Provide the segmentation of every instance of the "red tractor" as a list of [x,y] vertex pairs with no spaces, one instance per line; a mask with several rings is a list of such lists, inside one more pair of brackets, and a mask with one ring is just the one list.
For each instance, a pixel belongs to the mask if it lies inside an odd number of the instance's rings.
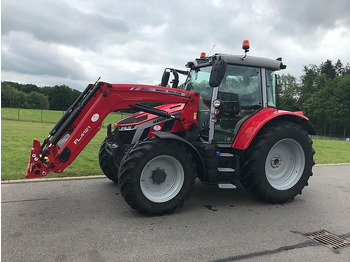
[[[307,184],[312,172],[314,152],[309,134],[314,134],[315,130],[301,111],[291,112],[278,110],[275,71],[286,68],[279,57],[275,60],[256,57],[220,54],[209,56],[202,54],[200,58],[187,63],[188,71],[165,69],[160,87],[134,84],[112,84],[101,82],[89,85],[52,130],[41,145],[38,140],[34,139],[26,175],[27,179],[45,176],[51,172],[60,173],[72,162],[100,129],[103,120],[110,112],[125,109],[134,109],[136,113],[108,127],[107,135],[100,148],[99,161],[101,168],[107,177],[118,184],[125,201],[133,208],[142,213],[150,215],[160,215],[173,212],[176,208],[182,206],[190,194],[196,178],[205,183],[218,185],[222,188],[233,188],[239,183],[249,192],[259,199],[273,203],[282,203],[292,200]],[[187,79],[182,88],[178,88],[178,73],[187,74]],[[171,72],[174,76],[171,88],[167,86]],[[144,102],[160,102],[159,106],[151,107]],[[245,42],[243,47],[247,53],[250,46]]]

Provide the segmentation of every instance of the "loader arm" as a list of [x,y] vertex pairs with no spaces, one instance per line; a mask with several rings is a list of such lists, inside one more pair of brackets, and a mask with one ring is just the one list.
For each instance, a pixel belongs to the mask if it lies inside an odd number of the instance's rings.
[[158,114],[164,117],[175,118],[186,131],[192,123],[198,126],[197,119],[197,113],[199,101],[199,93],[165,87],[141,85],[121,84],[111,84],[103,82],[99,82],[94,85],[90,84],[82,93],[52,130],[41,145],[37,139],[34,139],[26,174],[26,178],[35,178],[45,176],[50,172],[61,173],[66,167],[70,165],[101,128],[102,122],[110,112],[118,110],[134,108],[135,109],[140,108],[146,110],[148,109],[144,107],[138,107],[137,102],[183,103],[184,107],[179,117],[175,117],[164,111],[154,109],[150,110],[152,114]]

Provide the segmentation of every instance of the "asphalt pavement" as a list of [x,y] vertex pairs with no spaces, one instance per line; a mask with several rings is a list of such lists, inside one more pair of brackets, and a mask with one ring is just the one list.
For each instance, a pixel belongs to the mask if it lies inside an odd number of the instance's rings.
[[203,185],[198,181],[195,185],[191,198],[185,203],[184,207],[171,215],[151,217],[140,215],[125,203],[116,184],[105,178],[26,183],[1,183],[1,261],[158,261],[350,261],[350,246],[334,250],[306,237],[304,234],[324,229],[350,241],[350,165],[314,166],[314,175],[310,178],[308,187],[292,202],[282,205],[271,205],[257,201],[242,189],[220,189],[214,186]]

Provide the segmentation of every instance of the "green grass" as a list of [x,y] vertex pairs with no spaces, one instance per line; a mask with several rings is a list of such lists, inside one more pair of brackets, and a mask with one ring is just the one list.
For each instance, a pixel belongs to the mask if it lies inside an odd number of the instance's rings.
[[[4,120],[3,120],[1,122],[1,180],[16,179],[23,179],[25,175],[28,163],[30,152],[32,145],[33,137],[37,138],[41,142],[45,139],[52,128],[54,124],[42,123],[38,123]],[[101,175],[102,173],[98,161],[98,153],[100,145],[106,134],[106,128],[102,128],[70,166],[66,168],[64,172],[60,174],[50,173],[48,177],[81,176],[96,175]]]
[[55,123],[61,118],[64,113],[64,111],[45,110],[33,109],[27,109],[7,108],[1,108],[1,117],[2,119],[13,120],[28,121],[35,122],[40,122]]
[[[1,180],[16,179],[23,179],[25,175],[32,143],[34,137],[38,138],[41,143],[46,137],[54,124],[42,123],[24,122],[20,121],[2,120],[1,123]],[[49,174],[48,177],[81,176],[98,175],[102,174],[98,161],[98,153],[100,145],[106,134],[106,128],[102,128],[71,165],[61,174]],[[315,159],[316,164],[343,163],[350,163],[350,142],[342,141],[326,140],[314,139]],[[113,122],[120,118],[119,115],[116,119],[113,115],[108,118]]]
[[[32,122],[53,123],[57,123],[60,118],[62,117],[65,112],[63,111],[48,110],[30,109],[5,108],[1,108],[1,119],[10,120],[27,121]],[[104,127],[108,125],[109,123],[113,123],[127,116],[129,114],[123,113],[111,112],[106,118],[103,122]]]
[[316,152],[314,157],[316,164],[325,164],[346,163],[350,163],[350,143],[349,141],[345,141],[327,140],[313,139],[313,146]]

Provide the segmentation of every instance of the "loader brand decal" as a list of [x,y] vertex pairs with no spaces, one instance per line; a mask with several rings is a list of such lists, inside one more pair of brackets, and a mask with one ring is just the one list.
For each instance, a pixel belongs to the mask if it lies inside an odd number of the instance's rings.
[[88,133],[91,128],[90,126],[86,126],[88,127],[84,130],[83,131],[80,136],[80,138],[76,138],[73,142],[76,146],[77,145],[85,135],[87,133]]
[[161,130],[161,126],[157,125],[156,125],[152,128],[156,131],[160,131]]
[[94,122],[96,122],[99,118],[99,114],[97,113],[95,114],[91,117],[91,121]]
[[[188,97],[189,95],[184,93],[172,90],[163,89],[157,88],[143,88],[142,91],[157,92],[167,93],[175,95],[180,96]],[[129,90],[139,91],[142,89],[140,88],[132,88]]]
[[162,117],[154,120],[153,119],[153,124],[155,124],[161,122],[167,118]]
[[[161,117],[160,118],[156,118],[158,119],[153,120],[153,124],[155,124],[163,121],[168,119],[169,118]],[[178,112],[170,115],[174,116],[175,116],[175,117],[180,115],[180,112]]]
[[132,90],[136,91],[139,91],[143,89],[140,87],[133,87],[129,89],[131,90],[129,91],[134,91]]

